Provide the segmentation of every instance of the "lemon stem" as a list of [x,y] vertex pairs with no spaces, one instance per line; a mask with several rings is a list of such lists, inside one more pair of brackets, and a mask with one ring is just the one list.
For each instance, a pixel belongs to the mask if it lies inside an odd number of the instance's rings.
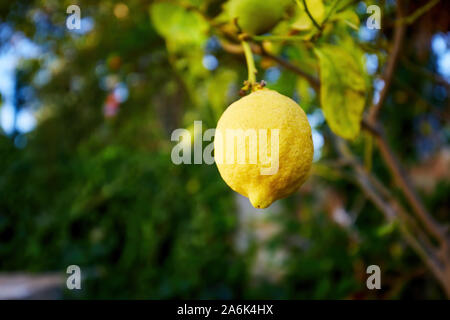
[[256,82],[256,78],[257,68],[256,70],[253,54],[250,46],[248,42],[244,40],[243,39],[242,44],[246,59],[247,66],[248,70],[248,80],[249,84],[253,87],[253,86]]

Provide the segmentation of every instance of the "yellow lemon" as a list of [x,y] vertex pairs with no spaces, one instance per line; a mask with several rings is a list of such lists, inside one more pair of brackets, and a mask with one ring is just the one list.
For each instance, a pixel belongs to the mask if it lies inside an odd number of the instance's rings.
[[273,90],[263,89],[252,93],[231,104],[222,115],[218,122],[214,143],[215,161],[222,178],[233,190],[247,197],[255,208],[266,208],[278,199],[287,197],[298,189],[306,179],[310,170],[313,157],[313,145],[310,126],[305,113],[295,101]]

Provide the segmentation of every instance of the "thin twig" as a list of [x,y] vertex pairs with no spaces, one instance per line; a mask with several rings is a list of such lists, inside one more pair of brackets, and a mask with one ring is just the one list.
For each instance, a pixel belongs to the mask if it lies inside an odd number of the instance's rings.
[[[409,216],[401,204],[393,197],[376,177],[365,170],[364,168],[353,155],[346,144],[342,139],[336,137],[334,140],[339,153],[346,163],[350,163],[354,169],[356,181],[364,193],[385,216],[388,221],[393,221],[396,219],[403,221],[399,224],[400,230],[408,244],[422,259],[442,285],[448,296],[450,297],[448,290],[448,282],[445,275],[445,266],[439,260],[434,247],[432,246],[427,237]],[[415,230],[422,242],[415,238],[408,228],[408,226]]]
[[[384,86],[380,94],[379,100],[369,108],[368,122],[362,127],[368,127],[377,128],[376,131],[368,130],[374,134],[375,140],[384,160],[396,182],[402,191],[418,217],[424,224],[428,231],[440,241],[446,243],[445,235],[439,224],[435,222],[433,218],[427,211],[419,199],[412,186],[407,176],[399,164],[399,162],[387,143],[383,132],[381,126],[377,124],[377,119],[379,112],[384,104],[386,98],[389,91],[396,65],[400,55],[401,48],[406,30],[406,25],[397,22],[394,33],[394,42],[392,52],[390,53],[386,68],[382,78],[384,81]],[[405,14],[402,0],[397,0],[397,21],[401,21]]]
[[299,75],[308,81],[311,86],[317,91],[319,91],[320,87],[320,82],[318,79],[311,75],[307,73],[295,65],[283,59],[268,52],[261,46],[261,55],[275,62],[289,70]]
[[419,8],[413,13],[410,16],[402,18],[398,23],[407,24],[411,24],[415,22],[418,18],[427,12],[431,9],[438,3],[441,1],[439,0],[432,0],[427,3],[423,6]]
[[309,10],[305,0],[303,0],[303,3],[306,13],[312,22],[319,31],[322,31],[322,28],[317,22],[312,15]]
[[[281,66],[285,68],[307,80],[312,87],[317,91],[320,89],[320,81],[297,66],[283,59],[268,52],[261,46],[252,45],[250,44],[251,49],[253,53],[258,54],[275,62]],[[220,42],[223,49],[229,53],[243,56],[244,52],[241,45],[235,44],[222,40]]]
[[332,16],[333,12],[335,9],[337,5],[340,1],[341,0],[335,0],[332,5],[327,15],[323,21],[322,22],[322,27],[323,27],[331,16]]
[[384,134],[381,132],[380,134],[375,136],[375,140],[384,160],[395,180],[397,185],[400,187],[411,206],[428,231],[437,239],[442,242],[446,242],[444,231],[434,219],[427,211],[419,199],[418,195],[415,192],[406,174],[400,165],[392,150],[387,143]]
[[415,63],[411,61],[406,57],[402,56],[401,59],[402,65],[413,72],[417,73],[421,76],[423,76],[432,81],[436,83],[445,87],[447,91],[450,91],[450,84],[441,76],[425,68],[422,68]]
[[445,232],[434,219],[431,214],[427,212],[411,184],[408,177],[400,165],[393,151],[389,146],[386,140],[384,133],[379,125],[373,125],[363,118],[362,127],[372,134],[384,160],[394,178],[395,181],[402,190],[413,209],[419,218],[424,224],[427,230],[440,241],[444,243],[446,242]]
[[[403,42],[406,29],[405,24],[397,23],[395,27],[393,43],[393,47],[389,55],[389,59],[384,73],[382,77],[384,84],[383,88],[380,93],[377,103],[373,104],[369,111],[369,121],[373,124],[376,120],[381,108],[383,105],[390,87],[391,81],[398,59]],[[399,0],[397,2],[397,20],[401,20],[404,16],[403,1]]]
[[254,35],[256,36],[251,36],[251,39],[255,41],[280,41],[299,42],[311,42],[303,37],[292,35],[259,35],[261,36]]

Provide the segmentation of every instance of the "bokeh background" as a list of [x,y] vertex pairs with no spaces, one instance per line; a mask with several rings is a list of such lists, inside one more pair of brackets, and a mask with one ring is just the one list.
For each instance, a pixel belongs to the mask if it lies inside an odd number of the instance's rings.
[[[302,78],[272,61],[257,56],[258,78],[266,80],[269,87],[296,99],[308,115],[312,127],[315,149],[313,174],[300,191],[264,210],[253,209],[247,200],[230,190],[220,177],[215,165],[174,165],[171,160],[171,132],[178,127],[192,130],[194,120],[202,120],[204,129],[213,128],[224,109],[239,97],[239,90],[247,75],[244,55],[228,53],[214,32],[181,27],[170,30],[181,37],[195,37],[195,45],[185,45],[181,54],[161,33],[161,17],[152,16],[153,1],[132,0],[128,1],[14,1],[0,0],[0,294],[2,298],[50,297],[91,299],[95,298],[156,299],[176,298],[333,299],[441,299],[446,297],[444,291],[419,257],[405,242],[396,223],[389,223],[354,182],[331,169],[336,162],[336,152],[315,91]],[[439,1],[408,26],[402,52],[382,116],[389,142],[403,163],[425,205],[441,224],[448,223],[450,191],[449,102],[450,61],[449,2]],[[391,39],[396,1],[353,1],[351,8],[359,17],[361,25],[348,33],[366,48],[366,68],[375,92],[381,90],[379,75],[386,59],[385,45]],[[279,54],[291,63],[307,67],[310,60],[304,56],[301,45],[294,42],[277,48]],[[187,11],[198,8],[211,19],[221,13],[223,1],[218,0],[196,1],[186,0]],[[65,290],[66,267],[79,264],[83,274],[82,290]],[[366,27],[366,7],[377,3],[382,9],[382,30],[371,30]],[[368,290],[366,268],[374,263],[382,269],[382,290]],[[81,8],[81,30],[68,30],[66,8],[75,3]],[[376,150],[372,160],[372,170],[390,187],[394,183]],[[406,1],[410,13],[421,7],[428,1]],[[363,154],[364,143],[362,138],[354,142],[354,149]]]

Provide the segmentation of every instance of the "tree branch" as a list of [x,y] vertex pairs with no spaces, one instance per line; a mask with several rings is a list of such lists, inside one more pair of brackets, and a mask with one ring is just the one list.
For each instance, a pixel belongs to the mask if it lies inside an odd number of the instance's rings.
[[[318,92],[320,88],[320,81],[316,78],[295,65],[279,57],[267,52],[262,46],[258,45],[251,45],[252,52],[256,54],[260,55],[273,61],[285,68],[307,80],[312,87]],[[239,55],[243,55],[244,53],[242,46],[228,42],[228,41],[221,40],[220,42],[223,49],[229,53]]]
[[269,53],[261,46],[260,48],[261,52],[261,55],[273,61],[287,69],[297,74],[308,81],[311,86],[317,91],[321,90],[320,89],[320,82],[318,79],[311,75],[307,73],[298,67],[291,63],[277,56],[273,55]]
[[443,231],[433,218],[427,211],[419,199],[412,186],[407,176],[401,167],[395,155],[387,143],[381,126],[377,124],[377,117],[384,103],[390,88],[395,68],[400,55],[400,51],[406,30],[406,26],[401,22],[405,14],[403,6],[403,0],[397,1],[397,19],[394,34],[394,40],[393,48],[390,54],[385,71],[382,77],[384,81],[384,86],[380,94],[379,100],[370,107],[367,121],[363,121],[363,128],[370,128],[369,132],[373,134],[378,147],[384,160],[396,182],[402,191],[416,214],[423,223],[428,231],[440,241],[446,243],[445,235]]
[[380,134],[375,136],[375,141],[385,162],[389,169],[396,183],[403,192],[409,203],[418,217],[423,223],[427,230],[437,239],[444,244],[446,240],[444,231],[441,227],[427,211],[419,199],[418,195],[415,192],[406,174],[400,165],[392,150],[387,143],[383,132],[380,132]]
[[397,0],[397,19],[394,32],[393,46],[391,51],[389,55],[389,59],[387,63],[386,68],[382,77],[384,82],[384,86],[381,91],[377,103],[373,104],[369,111],[369,116],[368,118],[369,122],[373,124],[376,120],[380,110],[383,105],[388,93],[393,75],[398,59],[404,38],[406,27],[401,21],[404,16],[403,0]]
[[[350,164],[354,170],[357,183],[365,194],[384,215],[388,221],[393,221],[397,219],[403,221],[399,225],[401,233],[406,241],[410,246],[422,259],[442,285],[448,297],[450,297],[449,282],[446,276],[446,257],[442,257],[442,263],[439,258],[440,257],[436,254],[437,250],[430,243],[428,238],[411,218],[403,207],[387,190],[377,178],[365,170],[361,164],[353,155],[344,141],[336,136],[335,141],[336,147],[344,162]],[[409,228],[418,233],[418,238],[424,241],[420,241],[414,237]]]
[[415,22],[418,18],[427,12],[431,9],[438,3],[441,1],[439,0],[433,0],[426,3],[426,4],[418,9],[413,13],[410,16],[402,18],[399,22],[403,24],[411,24]]

